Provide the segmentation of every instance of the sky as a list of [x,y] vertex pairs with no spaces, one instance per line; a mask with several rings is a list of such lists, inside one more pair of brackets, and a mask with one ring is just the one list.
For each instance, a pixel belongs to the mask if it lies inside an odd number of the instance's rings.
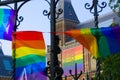
[[[24,18],[24,20],[20,23],[20,27],[19,25],[17,31],[33,30],[37,31],[46,32],[50,32],[50,21],[47,16],[44,16],[43,13],[44,10],[48,10],[49,12],[50,7],[48,3],[44,0],[32,0],[28,2],[22,6],[19,12],[18,16],[23,16]],[[81,23],[93,18],[94,18],[93,14],[90,13],[89,10],[85,9],[84,5],[86,4],[84,3],[90,3],[91,6],[92,4],[92,0],[71,0],[72,4],[78,18]],[[0,40],[2,44],[2,47],[4,54],[8,55],[12,55],[11,44],[11,42],[10,41]],[[50,34],[48,33],[43,33],[44,35],[44,37],[46,45],[49,45],[50,43]],[[112,10],[108,7],[108,4],[107,7],[103,9],[103,10],[100,14],[99,12],[99,16],[105,14],[106,14]],[[106,2],[110,1],[108,0],[99,0],[98,4],[99,3],[101,6],[101,2],[105,1]]]

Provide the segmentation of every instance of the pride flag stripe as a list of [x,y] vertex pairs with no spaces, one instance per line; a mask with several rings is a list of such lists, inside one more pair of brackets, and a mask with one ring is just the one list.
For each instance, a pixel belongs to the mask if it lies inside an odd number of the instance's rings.
[[[63,65],[63,66],[67,67],[71,66],[71,62],[67,62],[61,65]],[[79,64],[79,63],[83,63],[83,59],[78,60],[74,61],[74,67],[76,62],[77,63]],[[81,66],[82,65],[84,64],[81,64]]]
[[[68,70],[73,69],[75,68],[75,64],[73,65],[69,65],[68,67],[68,65],[62,69],[70,69]],[[77,64],[78,69],[79,68],[82,68],[83,70],[83,64]]]
[[[32,64],[38,62],[45,62],[45,60],[46,60],[44,56],[32,55],[27,55],[27,56],[19,58],[16,59],[16,67],[19,67]],[[21,63],[21,61],[24,61],[24,63]]]
[[[62,51],[62,67],[64,71],[64,75],[63,73],[64,76],[69,76],[70,74],[69,75],[69,70],[72,69],[72,71],[73,71],[75,70],[75,65],[77,62],[78,69],[76,70],[80,71],[80,70],[83,71],[83,49],[82,45],[78,45],[80,46],[77,46],[73,48],[66,49]],[[76,73],[73,72],[73,74],[73,75]]]
[[37,32],[31,31],[26,31],[26,33],[25,34],[20,32],[17,32],[16,40],[20,40],[21,41],[22,40],[27,41],[36,40],[34,41],[39,40],[45,41],[43,39],[43,36],[39,34],[42,34],[42,31],[41,33],[36,31]]
[[79,42],[90,51],[93,56],[97,58],[99,57],[103,57],[113,54],[119,53],[120,51],[120,35],[119,37],[120,31],[120,27],[118,26],[114,27],[110,27],[98,28],[99,29],[95,28],[87,28],[78,30],[74,30],[66,31],[65,33],[70,36],[77,40]]
[[[72,73],[75,73],[75,64],[74,64],[70,66],[68,66],[63,68],[65,76],[66,75],[70,75],[69,70],[72,70]],[[82,71],[83,71],[84,67],[83,68],[83,64],[77,64],[77,67],[79,72]]]
[[[20,47],[22,48],[17,48],[16,51],[17,53],[15,57],[18,58],[26,56],[31,54],[35,54],[41,56],[45,56],[45,50],[43,49],[38,49],[26,47]],[[21,55],[21,53],[22,53],[22,54]]]
[[[43,41],[38,40],[34,41],[22,41],[16,40],[17,44],[16,43],[16,48],[18,48],[23,47],[24,44],[24,48],[25,47],[29,46],[28,47],[39,49],[44,49],[45,47]],[[36,44],[40,44],[41,45],[36,45]]]
[[[45,78],[47,77],[43,75],[45,75],[44,72],[37,72],[32,74],[26,75],[25,72],[25,70],[23,74],[20,74],[23,76],[19,77],[16,77],[15,80],[48,80]],[[31,76],[32,76],[32,77],[31,78]]]
[[[45,66],[44,68],[45,63],[43,62],[40,62],[36,63],[29,65],[21,67],[16,68],[15,73],[16,73],[16,77],[18,77],[22,74],[19,73],[22,73],[24,69],[26,69],[26,73],[27,75],[38,72],[42,72],[43,73],[45,69]],[[40,66],[40,64],[41,64],[41,65]]]
[[14,38],[12,43],[16,45],[12,47],[13,49],[13,53],[14,51],[16,52],[12,54],[16,56],[12,58],[15,59],[15,79],[18,80],[25,80],[23,79],[30,80],[40,80],[42,78],[43,80],[47,80],[46,76],[45,75],[46,62],[45,47],[45,43],[44,41],[42,32],[34,31],[21,31],[13,33],[13,35],[16,35],[15,40]]
[[73,60],[76,61],[82,59],[83,59],[83,54],[78,54],[73,57],[74,58],[68,57],[63,57],[64,60],[62,60],[63,63],[70,62]]
[[7,9],[2,9],[1,7],[0,12],[0,39],[8,40],[11,41],[12,39],[12,34],[14,26],[15,18],[15,10]]

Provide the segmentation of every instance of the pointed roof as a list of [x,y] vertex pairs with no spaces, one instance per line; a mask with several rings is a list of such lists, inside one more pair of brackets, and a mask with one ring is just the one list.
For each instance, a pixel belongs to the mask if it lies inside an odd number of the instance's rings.
[[60,7],[63,11],[63,13],[59,15],[59,18],[57,19],[58,21],[62,19],[65,19],[73,21],[77,23],[79,23],[78,17],[77,16],[75,12],[71,3],[71,0],[60,0],[58,3],[57,9],[60,9]]

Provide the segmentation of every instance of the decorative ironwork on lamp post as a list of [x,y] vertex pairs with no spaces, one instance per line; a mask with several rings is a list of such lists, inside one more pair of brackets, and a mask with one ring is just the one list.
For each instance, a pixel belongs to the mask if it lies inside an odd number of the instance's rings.
[[81,75],[82,75],[82,70],[79,75],[78,73],[77,68],[77,63],[75,63],[75,74],[73,76],[72,71],[73,70],[69,70],[70,75],[72,76],[74,80],[78,80]]
[[[98,0],[93,0],[93,2],[92,2],[92,6],[88,3],[85,4],[85,8],[90,10],[90,13],[94,14],[94,23],[96,28],[99,28],[98,25],[99,22],[98,22],[98,16],[100,15],[98,13],[102,12],[103,8],[105,8],[107,4],[106,2],[102,2],[101,5],[98,4]],[[100,80],[100,60],[99,59],[97,59],[96,69],[98,70],[96,71],[97,80]],[[100,10],[97,9],[99,8]],[[94,9],[94,10],[93,9]],[[92,11],[93,10],[93,11]]]
[[62,76],[63,72],[62,68],[59,66],[58,55],[58,53],[59,55],[61,51],[59,47],[59,39],[58,35],[55,34],[56,28],[56,20],[63,11],[61,8],[57,10],[56,11],[56,6],[59,0],[51,0],[51,2],[47,1],[49,0],[44,0],[50,5],[50,11],[44,10],[43,13],[46,17],[47,15],[50,20],[51,32],[51,33],[55,33],[53,34],[51,34],[51,47],[50,60],[49,64],[50,66],[46,69],[48,70],[49,68],[50,72],[49,70],[50,75],[47,74],[47,75],[50,79],[51,80],[62,80]]

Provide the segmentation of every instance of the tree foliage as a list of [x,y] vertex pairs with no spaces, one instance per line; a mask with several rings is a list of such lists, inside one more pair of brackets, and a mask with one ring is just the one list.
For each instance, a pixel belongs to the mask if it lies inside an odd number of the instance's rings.
[[109,5],[112,10],[117,13],[120,18],[120,0],[109,0]]
[[[120,80],[120,53],[112,55],[102,58],[100,58],[101,66],[101,70],[100,79],[103,80]],[[97,80],[97,79],[96,75],[92,80]]]
[[[112,55],[111,55],[107,57],[103,58],[100,58],[101,66],[101,76],[102,80],[120,80],[120,53]],[[114,27],[115,27],[119,25],[120,24],[113,23],[109,26]]]
[[104,78],[106,80],[120,80],[120,54],[116,54],[103,58],[101,58],[101,72],[102,70],[101,77]]

